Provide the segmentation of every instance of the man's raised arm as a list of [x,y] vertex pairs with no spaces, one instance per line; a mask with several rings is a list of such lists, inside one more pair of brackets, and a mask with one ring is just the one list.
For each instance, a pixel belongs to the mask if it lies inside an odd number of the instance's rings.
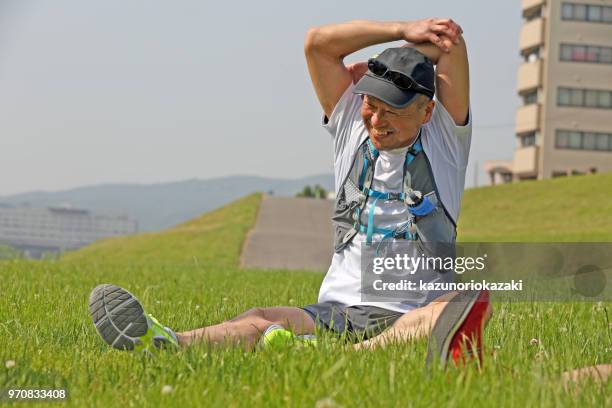
[[313,85],[320,103],[326,116],[330,116],[338,101],[353,79],[352,74],[343,63],[344,57],[363,48],[376,44],[400,40],[405,40],[415,44],[429,42],[444,52],[448,52],[460,34],[460,27],[449,19],[430,19],[411,22],[383,22],[355,21],[347,23],[311,28],[307,34],[304,47],[309,71]]
[[469,69],[467,51],[464,38],[460,35],[454,45],[449,52],[442,52],[436,47],[431,44],[408,45],[413,47],[428,57],[436,66],[436,93],[438,101],[442,104],[452,117],[456,125],[461,126],[467,123],[469,107]]

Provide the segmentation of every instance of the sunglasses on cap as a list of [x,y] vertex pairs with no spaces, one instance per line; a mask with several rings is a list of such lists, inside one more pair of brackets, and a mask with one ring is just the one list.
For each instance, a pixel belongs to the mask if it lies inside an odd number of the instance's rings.
[[424,94],[432,98],[435,93],[431,90],[422,86],[405,74],[391,70],[383,63],[373,58],[368,60],[368,68],[373,75],[386,79],[391,82],[400,89],[407,90],[411,90],[414,92]]

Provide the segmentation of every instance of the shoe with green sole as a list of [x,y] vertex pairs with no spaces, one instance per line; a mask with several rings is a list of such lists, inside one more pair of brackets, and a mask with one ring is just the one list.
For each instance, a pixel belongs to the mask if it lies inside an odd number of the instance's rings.
[[172,330],[162,325],[151,315],[145,313],[144,309],[138,299],[127,290],[111,284],[102,284],[92,290],[89,300],[89,310],[96,329],[105,342],[116,349],[125,350],[146,351],[150,352],[163,347],[179,348],[176,335]]

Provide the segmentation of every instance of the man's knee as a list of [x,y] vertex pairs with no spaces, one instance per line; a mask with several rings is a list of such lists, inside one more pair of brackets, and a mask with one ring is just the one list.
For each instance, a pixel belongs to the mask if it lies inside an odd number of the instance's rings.
[[262,318],[265,318],[265,308],[258,307],[254,307],[246,311],[245,314],[246,316]]
[[278,307],[256,307],[248,310],[247,313],[249,316],[267,321],[271,324],[281,324],[287,320],[287,316],[278,316],[283,314],[278,311]]
[[227,323],[239,321],[256,317],[263,318],[264,316],[263,308],[258,307],[254,307],[238,315],[231,319],[225,321],[224,323]]
[[259,330],[264,331],[271,325],[275,324],[280,325],[288,329],[293,330],[298,334],[314,332],[314,323],[310,317],[301,309],[292,307],[256,307],[248,310],[239,316],[227,322],[230,324],[243,327],[246,324]]
[[259,312],[254,311],[248,315],[243,315],[243,318],[230,320],[224,323],[226,331],[231,334],[239,336],[243,335],[248,337],[260,335],[273,323],[262,317]]
[[402,330],[419,328],[426,329],[431,328],[443,308],[447,304],[444,302],[434,302],[436,303],[431,303],[423,307],[412,310],[402,315],[399,319],[395,321],[392,327],[397,330]]

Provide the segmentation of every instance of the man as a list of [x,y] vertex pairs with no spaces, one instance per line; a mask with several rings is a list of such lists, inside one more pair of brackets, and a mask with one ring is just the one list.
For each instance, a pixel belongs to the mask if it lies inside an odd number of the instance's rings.
[[[310,29],[306,38],[305,52],[311,79],[325,116],[324,127],[332,134],[337,198],[333,219],[336,232],[335,253],[319,294],[319,303],[302,308],[292,307],[254,308],[230,320],[215,325],[177,334],[144,313],[142,306],[128,291],[112,285],[101,285],[93,290],[90,300],[90,310],[98,331],[107,343],[120,349],[149,348],[153,344],[164,343],[185,346],[201,341],[216,344],[240,344],[250,349],[258,343],[271,344],[280,339],[299,339],[314,333],[316,328],[366,340],[356,344],[354,348],[374,348],[391,342],[431,335],[429,359],[436,357],[444,364],[451,358],[458,363],[467,345],[480,349],[482,329],[491,312],[486,292],[446,293],[433,300],[433,293],[423,293],[401,302],[362,302],[360,257],[364,246],[384,239],[453,243],[463,188],[471,135],[467,52],[460,27],[450,19],[428,19],[419,21],[387,23],[359,21]],[[366,63],[345,67],[343,57],[368,46],[396,40],[408,41],[408,47],[388,49]]]

